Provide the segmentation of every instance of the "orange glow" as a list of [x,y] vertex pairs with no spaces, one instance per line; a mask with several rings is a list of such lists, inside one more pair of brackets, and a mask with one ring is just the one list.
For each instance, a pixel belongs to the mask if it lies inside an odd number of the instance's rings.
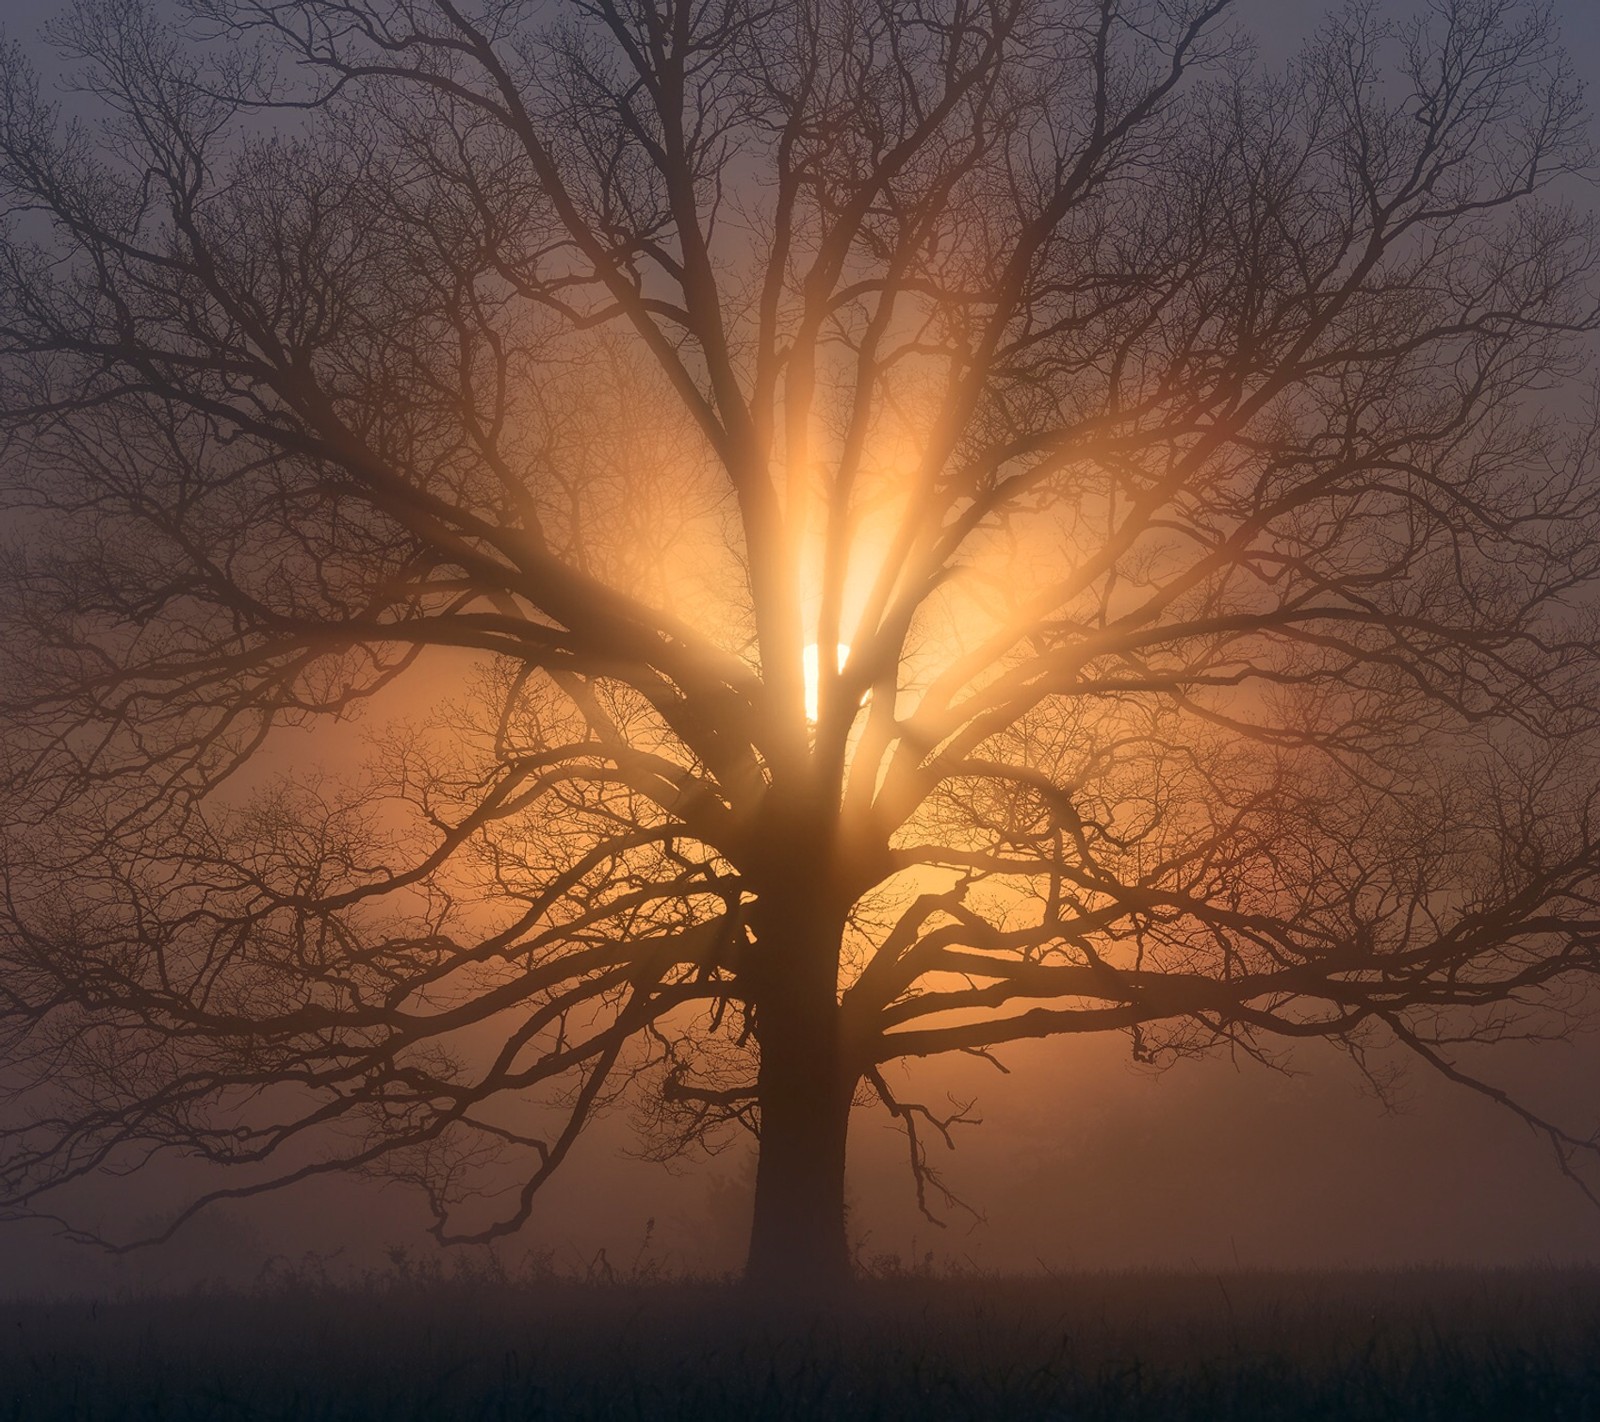
[[[803,666],[806,720],[814,724],[818,719],[820,711],[820,661],[819,648],[815,643],[805,646],[803,654]],[[836,644],[836,670],[842,670],[846,663],[850,650],[847,644]]]

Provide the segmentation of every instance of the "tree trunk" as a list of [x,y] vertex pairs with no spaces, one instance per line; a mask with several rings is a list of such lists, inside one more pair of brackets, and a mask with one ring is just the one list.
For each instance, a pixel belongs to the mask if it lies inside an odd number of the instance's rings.
[[854,1085],[841,1062],[837,984],[841,921],[819,914],[814,900],[807,912],[788,894],[788,908],[767,915],[768,935],[758,934],[763,960],[756,1006],[756,1034],[760,1050],[759,1078],[760,1137],[752,1232],[746,1272],[746,1282],[770,1299],[824,1298],[844,1288],[850,1273],[845,1227],[844,1188],[847,1131]]

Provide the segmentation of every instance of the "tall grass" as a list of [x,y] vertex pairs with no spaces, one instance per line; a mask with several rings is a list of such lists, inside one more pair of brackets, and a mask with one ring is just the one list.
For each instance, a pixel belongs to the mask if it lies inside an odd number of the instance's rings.
[[239,1419],[320,1422],[549,1419],[1122,1419],[1496,1419],[1600,1419],[1600,1272],[1567,1270],[1310,1273],[1124,1273],[1031,1279],[895,1277],[864,1280],[851,1299],[829,1312],[754,1307],[734,1285],[695,1281],[510,1278],[485,1269],[452,1276],[399,1259],[391,1273],[340,1283],[281,1268],[252,1293],[5,1306],[0,1312],[0,1419]]

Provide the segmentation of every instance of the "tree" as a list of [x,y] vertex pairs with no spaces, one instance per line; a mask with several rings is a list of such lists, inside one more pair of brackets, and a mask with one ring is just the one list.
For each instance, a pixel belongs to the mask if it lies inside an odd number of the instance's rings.
[[[881,1102],[905,1126],[920,1199],[938,1184],[923,1147],[955,1124],[909,1094],[891,1063],[1063,1032],[1124,1031],[1140,1058],[1326,1037],[1378,1074],[1386,1041],[1521,1112],[1572,1170],[1587,1142],[1469,1071],[1461,1045],[1559,1025],[1597,965],[1596,585],[1600,556],[1593,430],[1552,393],[1590,367],[1596,230],[1562,194],[1588,160],[1583,113],[1545,11],[1506,0],[1431,0],[1414,24],[1351,5],[1280,75],[1258,65],[1218,0],[317,0],[189,0],[182,14],[83,0],[53,30],[87,96],[67,123],[13,50],[0,89],[0,174],[11,218],[0,287],[6,497],[4,1026],[11,1108],[0,1180],[16,1211],[85,1175],[179,1152],[238,1169],[191,1206],[337,1169],[382,1172],[426,1189],[441,1239],[513,1231],[595,1113],[626,1096],[663,1152],[758,1132],[751,1279],[826,1288],[848,1273],[842,1186],[851,1107]],[[469,1213],[480,1166],[521,1160],[517,1200],[493,1218]],[[354,733],[303,737],[375,706],[359,765]]]

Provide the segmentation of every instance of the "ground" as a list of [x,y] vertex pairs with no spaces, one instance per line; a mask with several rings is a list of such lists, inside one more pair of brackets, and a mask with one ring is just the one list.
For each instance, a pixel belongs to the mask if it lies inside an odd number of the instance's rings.
[[754,1309],[736,1286],[707,1282],[614,1283],[391,1277],[333,1286],[290,1275],[247,1293],[199,1293],[175,1298],[4,1305],[0,1312],[0,1419],[238,1419],[317,1422],[566,1419],[1059,1419],[1432,1419],[1600,1418],[1600,1272],[1548,1269],[1482,1272],[1435,1270],[1347,1273],[1129,1273],[1012,1279],[899,1277],[864,1280],[851,1300],[834,1310]]

